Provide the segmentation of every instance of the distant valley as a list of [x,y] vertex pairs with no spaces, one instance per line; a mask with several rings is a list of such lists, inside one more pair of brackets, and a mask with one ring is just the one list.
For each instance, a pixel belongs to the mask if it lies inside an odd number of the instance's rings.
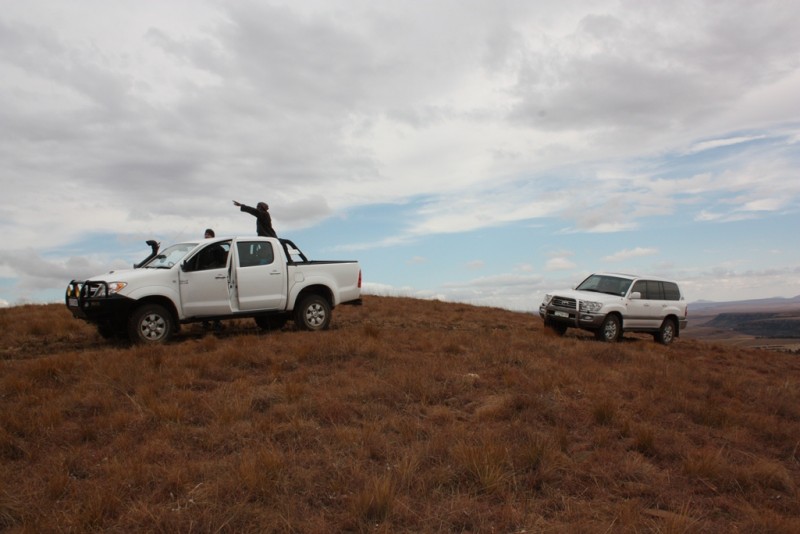
[[683,334],[688,338],[706,340],[733,345],[800,353],[800,296],[792,298],[776,298],[726,302],[697,302],[689,304],[689,325]]

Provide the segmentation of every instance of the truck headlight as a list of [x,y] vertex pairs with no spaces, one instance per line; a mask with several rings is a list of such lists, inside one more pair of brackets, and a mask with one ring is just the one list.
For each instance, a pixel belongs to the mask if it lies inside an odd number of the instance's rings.
[[548,294],[546,294],[541,304],[543,306],[547,306],[550,302],[552,299],[552,295]]
[[109,291],[109,295],[114,294],[120,291],[127,286],[127,282],[112,282],[108,284]]
[[109,296],[115,294],[127,286],[127,282],[113,282],[107,283],[108,293],[106,294],[105,286],[100,286],[97,290],[97,292],[92,296],[97,297],[104,297]]
[[592,313],[597,312],[603,307],[603,303],[599,302],[589,301],[580,301],[579,308],[580,312],[587,312]]

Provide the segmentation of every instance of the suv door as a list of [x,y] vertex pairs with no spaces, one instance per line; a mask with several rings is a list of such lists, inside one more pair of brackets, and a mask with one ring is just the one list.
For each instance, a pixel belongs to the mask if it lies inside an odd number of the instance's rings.
[[666,313],[667,304],[664,289],[663,282],[652,280],[638,280],[633,285],[631,289],[631,296],[634,292],[638,292],[642,295],[640,299],[630,299],[628,309],[629,315],[626,319],[626,326],[631,328],[652,329],[657,329],[659,328]]
[[265,240],[236,240],[236,278],[235,299],[238,303],[238,309],[242,311],[267,310],[277,310],[286,308],[286,266],[280,255],[275,253],[273,242]]
[[226,315],[231,313],[227,282],[228,274],[227,269],[231,240],[220,242],[212,243],[200,249],[181,265],[179,277],[180,283],[180,293],[183,312],[185,317],[197,317],[221,315]]

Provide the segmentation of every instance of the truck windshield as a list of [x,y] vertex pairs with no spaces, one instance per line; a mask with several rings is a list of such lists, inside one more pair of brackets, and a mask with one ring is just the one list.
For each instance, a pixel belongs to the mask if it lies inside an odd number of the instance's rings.
[[145,268],[161,268],[168,269],[181,262],[186,255],[197,246],[197,243],[181,243],[169,247],[162,251],[156,256],[144,265]]
[[633,280],[605,275],[591,275],[575,289],[585,291],[590,291],[619,296],[624,296],[627,292]]

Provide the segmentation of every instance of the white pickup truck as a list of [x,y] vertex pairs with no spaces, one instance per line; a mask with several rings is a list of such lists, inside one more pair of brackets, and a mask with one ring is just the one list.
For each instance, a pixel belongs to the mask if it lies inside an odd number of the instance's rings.
[[207,239],[176,244],[159,251],[156,241],[148,241],[153,253],[132,269],[114,271],[85,280],[71,280],[66,291],[66,305],[73,315],[96,325],[103,338],[125,336],[138,343],[164,343],[185,323],[251,317],[264,330],[281,328],[290,317],[301,330],[322,330],[328,328],[333,308],[340,304],[361,304],[361,271],[357,261],[310,261],[290,240],[267,237],[235,237]]

